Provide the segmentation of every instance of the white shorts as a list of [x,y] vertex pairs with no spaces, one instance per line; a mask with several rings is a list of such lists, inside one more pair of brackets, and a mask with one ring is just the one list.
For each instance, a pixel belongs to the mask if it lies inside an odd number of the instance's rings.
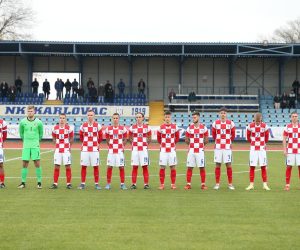
[[215,149],[214,152],[214,162],[217,163],[231,163],[232,161],[232,151],[231,149],[227,150],[229,149]]
[[57,165],[61,165],[62,162],[63,164],[64,165],[70,165],[71,163],[71,153],[69,152],[62,153],[56,152],[54,154],[54,164]]
[[177,165],[177,161],[176,152],[167,152],[169,153],[164,152],[160,152],[159,161],[159,165],[161,166],[165,166],[170,165],[168,166],[173,166]]
[[187,167],[205,167],[205,160],[204,151],[201,151],[198,153],[189,152],[187,158]]
[[286,161],[286,165],[291,166],[300,166],[300,154],[287,154]]
[[5,159],[4,154],[3,148],[0,148],[0,163],[3,163]]
[[148,152],[147,150],[143,151],[132,151],[131,156],[131,164],[132,166],[136,166],[140,165],[143,166],[147,166],[149,165],[149,161]]
[[124,153],[122,152],[121,152],[117,154],[113,154],[109,153],[107,157],[107,166],[118,167],[124,167],[125,165]]
[[267,166],[267,157],[265,149],[260,151],[250,150],[250,158],[249,164],[250,166],[254,166],[256,167],[257,165],[262,166]]
[[97,152],[81,152],[81,165],[84,166],[99,166],[100,158],[98,150]]

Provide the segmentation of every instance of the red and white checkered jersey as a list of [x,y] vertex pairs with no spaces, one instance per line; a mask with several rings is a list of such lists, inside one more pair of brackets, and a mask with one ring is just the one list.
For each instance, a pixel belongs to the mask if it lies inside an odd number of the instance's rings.
[[132,150],[135,151],[143,151],[148,149],[148,143],[147,141],[148,137],[151,137],[151,130],[148,125],[144,124],[143,124],[140,126],[139,127],[136,123],[135,125],[132,125],[129,129],[129,136],[132,137]]
[[126,137],[127,139],[127,129],[123,126],[120,125],[116,127],[114,126],[109,126],[105,129],[106,139],[106,140],[110,140],[108,142],[108,153],[115,154],[117,154],[121,152],[124,152],[124,145],[123,141]]
[[249,135],[250,143],[250,150],[260,151],[262,150],[266,150],[266,143],[268,139],[268,132],[269,128],[267,124],[266,126],[266,123],[262,122],[258,125],[257,126],[255,122],[251,122],[247,127],[247,138]]
[[3,146],[4,139],[7,139],[2,137],[4,137],[4,133],[8,134],[7,133],[7,124],[4,120],[0,119],[0,148],[4,147]]
[[53,139],[55,139],[56,145],[56,150],[54,151],[61,153],[69,152],[70,150],[70,139],[74,137],[74,132],[72,128],[67,124],[63,127],[60,127],[60,125],[56,125],[53,127],[52,134]]
[[163,152],[174,152],[176,149],[175,144],[176,146],[177,138],[178,140],[177,135],[179,131],[179,129],[176,124],[162,124],[158,130],[161,140],[160,145],[160,151]]
[[199,152],[204,150],[204,137],[208,137],[208,130],[206,126],[200,123],[198,127],[197,127],[193,124],[192,124],[187,128],[185,137],[190,139],[189,148],[189,152],[194,153],[199,153]]
[[294,124],[288,124],[285,128],[283,134],[283,135],[287,137],[287,153],[290,154],[299,154],[300,152],[300,124],[298,124],[295,126],[292,125]]
[[229,120],[227,120],[223,122],[220,120],[216,120],[212,125],[212,130],[213,138],[215,134],[215,149],[231,149],[232,138],[235,136],[235,125],[233,121]]
[[94,152],[99,151],[99,145],[102,139],[102,129],[101,125],[96,122],[92,122],[94,123],[90,125],[88,122],[86,122],[82,124],[79,131],[81,140],[82,140],[82,144],[81,151],[86,152]]

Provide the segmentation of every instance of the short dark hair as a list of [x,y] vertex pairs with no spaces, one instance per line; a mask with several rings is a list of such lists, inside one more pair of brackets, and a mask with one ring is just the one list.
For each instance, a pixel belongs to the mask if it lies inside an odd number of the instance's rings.
[[298,115],[299,114],[295,111],[294,110],[291,114],[291,115],[296,114]]
[[119,113],[113,113],[113,116],[118,115],[116,116],[120,116]]
[[200,116],[200,112],[196,111],[195,110],[192,114],[193,117],[195,115]]
[[221,107],[219,111],[220,112],[225,111],[223,112],[227,112],[227,108],[225,107]]
[[136,115],[140,114],[143,118],[144,116],[145,115],[141,112],[137,112]]
[[60,113],[59,116],[65,116],[66,118],[66,114],[64,113]]
[[171,111],[166,111],[165,110],[164,115],[171,115],[172,114]]

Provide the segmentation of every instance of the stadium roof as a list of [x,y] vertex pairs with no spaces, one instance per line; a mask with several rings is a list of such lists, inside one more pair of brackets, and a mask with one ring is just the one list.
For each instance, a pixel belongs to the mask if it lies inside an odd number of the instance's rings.
[[8,41],[4,40],[0,42],[0,55],[28,55],[51,56],[102,56],[147,57],[151,56],[170,57],[255,57],[300,57],[300,44],[272,43],[185,43],[146,43],[124,42],[70,42],[48,41]]

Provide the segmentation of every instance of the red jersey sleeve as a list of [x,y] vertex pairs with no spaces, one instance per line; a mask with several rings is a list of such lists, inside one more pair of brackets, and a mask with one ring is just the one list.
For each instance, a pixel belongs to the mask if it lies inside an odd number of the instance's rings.
[[160,145],[161,143],[161,134],[158,130],[157,132],[157,140]]
[[265,135],[265,143],[268,143],[269,139],[269,130],[266,130]]
[[213,126],[212,128],[212,136],[215,141],[216,139],[216,130]]
[[231,141],[234,141],[236,134],[236,129],[234,126],[231,130]]
[[83,142],[83,131],[81,129],[79,132],[79,137],[81,142]]
[[179,132],[178,130],[175,134],[175,143],[178,143],[180,138]]
[[249,142],[251,142],[251,131],[247,129],[247,135],[246,135],[248,143]]
[[103,137],[102,133],[102,129],[101,128],[98,132],[98,143],[100,144],[102,141]]

